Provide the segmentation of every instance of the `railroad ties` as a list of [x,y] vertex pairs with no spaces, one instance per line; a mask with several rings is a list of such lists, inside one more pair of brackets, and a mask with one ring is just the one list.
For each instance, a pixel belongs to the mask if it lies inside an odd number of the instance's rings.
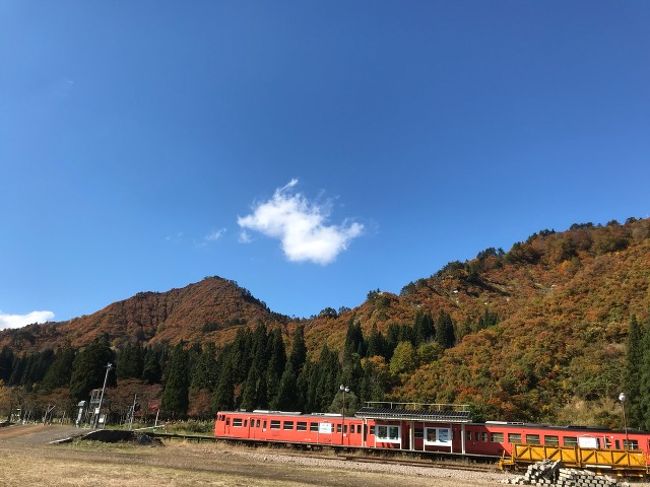
[[562,468],[560,462],[556,462],[545,460],[528,466],[526,474],[502,481],[506,484],[563,487],[628,487],[627,482],[620,483],[610,477],[605,476],[601,476],[589,471],[570,468]]

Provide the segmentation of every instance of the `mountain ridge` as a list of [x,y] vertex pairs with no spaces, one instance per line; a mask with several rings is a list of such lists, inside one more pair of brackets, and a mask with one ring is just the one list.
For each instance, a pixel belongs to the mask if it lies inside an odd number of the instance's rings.
[[[650,317],[650,219],[628,219],[625,224],[610,222],[606,225],[578,224],[561,233],[545,229],[514,245],[508,252],[490,247],[466,262],[452,261],[434,274],[405,285],[399,294],[373,290],[359,306],[339,312],[329,307],[310,319],[294,319],[272,312],[265,304],[234,282],[216,276],[162,293],[145,292],[109,305],[95,313],[58,324],[36,325],[0,332],[0,349],[7,344],[19,353],[69,345],[80,348],[104,333],[116,349],[135,339],[144,343],[230,343],[241,328],[263,323],[270,328],[280,327],[286,340],[298,325],[305,325],[305,340],[310,357],[315,358],[325,343],[332,349],[342,351],[352,325],[358,326],[366,339],[379,332],[397,344],[404,327],[412,330],[420,315],[427,314],[440,321],[448,316],[454,331],[451,344],[416,356],[408,368],[395,368],[387,393],[390,398],[430,402],[467,402],[480,405],[491,417],[569,422],[582,413],[588,422],[596,418],[604,424],[615,423],[615,399],[623,379],[629,321],[633,315],[646,322]],[[380,368],[387,368],[390,354],[384,357],[366,357]]]

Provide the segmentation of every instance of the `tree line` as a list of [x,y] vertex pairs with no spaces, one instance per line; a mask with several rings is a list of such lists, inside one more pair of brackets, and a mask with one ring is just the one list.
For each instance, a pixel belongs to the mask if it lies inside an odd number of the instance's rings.
[[[183,418],[189,416],[211,418],[217,410],[246,409],[265,409],[313,412],[320,411],[341,412],[344,399],[338,391],[340,383],[348,386],[351,392],[345,396],[345,409],[351,412],[365,401],[381,401],[400,381],[400,376],[410,372],[420,365],[437,360],[446,349],[454,346],[457,340],[455,324],[450,315],[443,311],[434,319],[429,313],[419,312],[412,323],[389,325],[384,333],[373,327],[366,337],[358,320],[350,319],[342,349],[336,350],[325,344],[308,359],[303,326],[297,326],[286,346],[281,329],[259,324],[255,328],[241,327],[233,341],[221,347],[214,344],[182,343],[173,346],[163,343],[144,346],[138,342],[128,343],[117,349],[112,348],[107,336],[101,336],[84,348],[78,349],[67,347],[17,356],[8,348],[0,349],[0,382],[34,394],[45,393],[61,388],[68,388],[71,404],[87,399],[91,390],[102,386],[107,362],[117,366],[108,376],[109,389],[123,381],[134,381],[144,384],[161,384],[160,407],[163,417]],[[478,321],[496,322],[496,318],[488,313]]]

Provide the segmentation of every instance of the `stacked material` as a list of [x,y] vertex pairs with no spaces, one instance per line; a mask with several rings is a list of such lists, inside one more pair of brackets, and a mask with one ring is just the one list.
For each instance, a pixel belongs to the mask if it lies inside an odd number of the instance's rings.
[[505,480],[503,483],[521,485],[527,485],[565,487],[624,487],[629,484],[624,483],[619,483],[615,480],[606,476],[600,476],[590,471],[574,469],[562,468],[559,462],[544,460],[528,467],[524,475]]

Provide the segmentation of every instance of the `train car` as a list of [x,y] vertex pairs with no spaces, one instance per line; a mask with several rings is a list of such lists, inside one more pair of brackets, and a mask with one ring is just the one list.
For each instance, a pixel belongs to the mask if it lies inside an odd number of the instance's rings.
[[352,417],[335,414],[303,414],[295,412],[286,412],[257,410],[252,412],[240,411],[216,413],[215,430],[215,437],[256,442],[269,442],[326,446],[433,452],[446,452],[452,454],[464,454],[464,430],[458,425],[469,422],[469,413],[442,409],[438,411],[418,411],[389,408],[366,407],[361,409]]
[[374,403],[361,408],[353,417],[324,413],[304,414],[296,412],[286,412],[258,410],[251,412],[241,411],[219,412],[216,417],[214,433],[216,437],[246,441],[389,450],[473,457],[487,457],[498,458],[512,454],[514,445],[538,445],[550,447],[578,447],[583,449],[633,451],[642,451],[646,457],[650,457],[650,434],[633,430],[628,432],[577,426],[559,426],[491,421],[480,423],[472,422],[467,406],[435,405],[420,405],[389,403]]
[[642,451],[650,457],[650,434],[634,430],[626,432],[583,426],[558,426],[537,424],[512,423],[492,421],[482,423],[475,423],[467,425],[465,442],[469,451],[478,451],[493,455],[511,455],[513,444],[540,445],[554,447],[577,447],[589,449],[610,450],[627,450]]
[[215,436],[221,438],[237,439],[247,441],[330,446],[361,447],[363,443],[363,421],[354,417],[347,417],[337,414],[305,414],[288,412],[257,410],[252,412],[219,412],[216,417],[215,428]]

